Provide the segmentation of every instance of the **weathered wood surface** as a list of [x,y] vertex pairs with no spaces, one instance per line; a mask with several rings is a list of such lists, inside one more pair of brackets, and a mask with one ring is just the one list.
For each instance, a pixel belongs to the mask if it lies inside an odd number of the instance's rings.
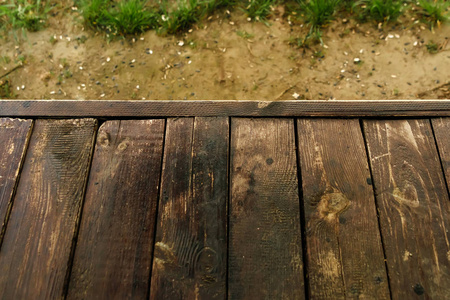
[[31,139],[4,239],[0,253],[0,299],[57,299],[62,297],[71,253],[72,243],[84,194],[84,190],[93,144],[93,139],[96,127],[96,121],[91,119],[80,120],[40,120],[36,121]]
[[304,286],[300,219],[295,142],[294,123],[292,119],[232,119],[231,134],[231,155],[230,159],[231,169],[231,193],[229,251],[229,289],[228,294],[230,299],[305,299]]
[[150,299],[224,299],[226,295],[227,223],[227,212],[228,184],[227,179],[229,127],[227,118],[185,118],[181,119],[168,119],[161,187],[161,191],[152,277]]
[[30,120],[26,120],[3,118],[0,121],[0,225],[0,248],[1,245],[7,219],[8,212],[12,205],[12,199],[15,186],[16,186],[22,161],[26,151],[26,147],[31,133],[32,121]]
[[137,121],[132,120],[118,121],[108,121],[101,126],[98,133],[82,217],[69,286],[68,299],[143,299],[147,297],[152,256],[156,207],[158,199],[159,183],[164,132],[164,119]]
[[439,151],[441,162],[443,168],[447,183],[448,190],[450,190],[450,118],[440,118],[436,119],[432,119],[432,125],[434,130],[436,141]]
[[212,101],[204,100],[190,101],[184,100],[180,101],[168,100],[141,100],[135,101],[125,100],[89,100],[85,101],[75,100],[0,100],[0,116],[15,117],[35,116],[40,117],[171,117],[208,116],[266,116],[270,117],[303,116],[341,117],[391,116],[450,116],[450,100],[337,100],[303,100],[281,101]]
[[364,299],[390,299],[389,290],[382,246],[370,173],[363,139],[358,120],[314,119],[300,119],[298,123],[298,149],[301,167],[305,221],[310,296],[314,299],[343,299],[347,298]]
[[392,120],[390,121],[365,121],[364,124],[380,217],[381,230],[385,248],[391,291],[393,299],[447,299],[450,294],[450,244],[448,231],[450,219],[449,198],[445,185],[431,126],[429,120]]

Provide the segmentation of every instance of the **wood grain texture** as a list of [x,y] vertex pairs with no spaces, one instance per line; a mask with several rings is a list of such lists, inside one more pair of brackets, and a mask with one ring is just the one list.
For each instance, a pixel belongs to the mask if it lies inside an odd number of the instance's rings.
[[23,120],[17,119],[1,118],[0,121],[0,224],[2,224],[0,228],[0,247],[1,247],[3,235],[6,228],[8,210],[12,207],[12,198],[19,174],[20,167],[25,154],[29,138],[31,134],[32,120]]
[[364,121],[364,128],[369,151],[375,190],[379,209],[380,221],[386,256],[392,297],[394,299],[447,299],[450,294],[450,243],[448,230],[450,225],[449,197],[445,185],[434,139],[429,120],[412,120]]
[[227,222],[227,210],[228,188],[227,179],[229,127],[227,118],[183,118],[179,119],[168,119],[161,187],[161,191],[150,296],[151,299],[225,299],[226,294]]
[[273,117],[280,116],[323,116],[341,116],[345,117],[378,116],[450,116],[450,100],[326,100],[261,101],[249,101],[237,100],[233,101],[185,100],[178,101],[174,100],[141,100],[137,101],[125,100],[88,100],[84,101],[74,100],[1,100],[0,105],[0,116],[15,117],[33,116],[38,117],[155,117],[224,116],[269,116]]
[[442,166],[443,167],[447,183],[448,190],[450,190],[450,118],[440,118],[436,119],[432,119],[432,125],[434,130],[436,142],[438,147]]
[[229,299],[305,299],[303,272],[301,232],[295,145],[294,122],[290,119],[232,119],[231,136],[231,191],[229,259]]
[[101,126],[98,133],[82,217],[69,286],[68,299],[143,299],[147,297],[152,254],[156,207],[157,205],[164,133],[164,120],[141,120],[108,121]]
[[71,253],[72,242],[84,194],[84,189],[92,152],[96,121],[91,119],[79,119],[77,120],[40,120],[36,121],[15,198],[0,254],[0,299],[58,299],[62,297]]
[[310,297],[314,299],[390,299],[389,290],[382,246],[370,173],[363,138],[358,120],[314,119],[300,119],[298,123],[298,148],[301,168],[306,229],[306,238]]

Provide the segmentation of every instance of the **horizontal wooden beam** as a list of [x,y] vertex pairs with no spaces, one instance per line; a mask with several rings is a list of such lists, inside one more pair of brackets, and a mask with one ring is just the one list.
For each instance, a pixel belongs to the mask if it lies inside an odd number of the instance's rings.
[[200,101],[143,100],[139,101],[117,100],[0,100],[0,117],[106,117],[128,118],[205,116],[264,117],[268,116],[273,117],[411,117],[450,116],[450,100],[370,100],[366,101],[348,100],[343,101],[335,100],[269,101],[214,101],[208,100]]

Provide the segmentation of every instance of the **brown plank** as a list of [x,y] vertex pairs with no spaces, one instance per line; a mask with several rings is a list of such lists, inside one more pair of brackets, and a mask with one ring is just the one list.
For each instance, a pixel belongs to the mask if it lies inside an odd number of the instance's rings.
[[448,190],[450,190],[450,118],[439,118],[437,119],[432,119],[432,125],[434,130],[436,141],[439,151],[441,161],[447,183]]
[[299,116],[333,117],[340,116],[346,117],[377,116],[450,116],[450,100],[337,100],[304,100],[282,101],[230,101],[186,100],[177,101],[171,100],[141,100],[137,101],[123,100],[90,100],[86,101],[72,100],[1,100],[0,105],[0,116],[15,117],[33,116],[38,117],[154,117],[223,116],[285,116]]
[[0,254],[0,299],[56,299],[62,297],[71,253],[71,247],[82,202],[96,127],[96,121],[92,119],[80,119],[76,120],[40,120],[36,121],[15,198]]
[[426,120],[391,120],[389,121],[364,121],[364,127],[368,148],[380,218],[380,222],[384,243],[391,289],[393,299],[446,299],[450,293],[450,243],[448,231],[450,224],[450,215],[449,198],[445,185],[430,122]]
[[390,299],[389,290],[383,252],[377,219],[375,202],[363,138],[358,120],[314,119],[300,119],[298,123],[298,150],[301,163],[301,168],[306,229],[306,239],[310,296],[315,299],[342,299],[346,298],[379,299]]
[[7,220],[7,215],[12,205],[12,198],[19,174],[20,167],[25,154],[26,148],[31,132],[32,120],[25,120],[4,118],[0,118],[0,223],[2,224],[0,228],[0,247],[1,245],[3,236]]
[[297,167],[295,148],[294,122],[290,119],[232,119],[231,136],[231,193],[229,259],[229,299],[304,299],[305,295],[304,289],[299,199],[298,194]]
[[152,275],[150,299],[224,299],[226,295],[227,219],[227,209],[228,187],[227,183],[228,145],[228,118],[181,118],[183,119],[168,119],[161,188],[161,192]]
[[143,299],[147,297],[152,254],[154,228],[160,176],[164,130],[164,120],[139,120],[109,121],[103,124],[99,130],[85,201],[69,286],[68,299],[128,299],[132,298]]

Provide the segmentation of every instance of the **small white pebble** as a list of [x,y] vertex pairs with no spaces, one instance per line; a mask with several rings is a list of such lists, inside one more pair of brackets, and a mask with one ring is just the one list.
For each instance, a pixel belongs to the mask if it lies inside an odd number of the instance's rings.
[[395,34],[395,36],[398,40],[400,37],[400,35],[399,34]]
[[354,58],[354,62],[356,63],[360,62],[360,59],[358,58]]
[[413,45],[416,46],[418,45],[418,42],[416,40]]
[[341,73],[344,73],[345,71],[345,69],[343,69],[342,68]]
[[69,41],[70,43],[71,39],[70,37],[66,37],[67,41]]
[[52,94],[52,95],[56,93],[55,91],[51,91],[50,94]]
[[360,52],[361,55],[364,51],[364,49],[361,49]]
[[20,88],[18,85],[16,88],[19,92]]
[[85,84],[81,84],[82,87],[86,87],[86,85]]
[[137,84],[136,89],[140,89],[140,86],[138,85]]
[[151,50],[148,51],[150,52],[148,53],[153,54],[153,51]]
[[249,16],[247,19],[248,22],[251,22],[251,18]]
[[188,64],[191,64],[193,62],[190,60],[189,59]]
[[103,92],[100,96],[101,98],[105,96],[105,94]]
[[78,68],[81,70],[83,70],[83,67],[81,66]]
[[397,78],[397,76],[395,75],[391,75],[392,78]]
[[63,38],[63,36],[61,35],[59,37],[61,41]]
[[81,90],[81,87],[79,86],[76,88],[79,90]]
[[184,45],[184,41],[179,41],[178,44],[178,46],[182,47]]
[[393,37],[394,39],[394,35],[390,34],[388,34],[388,38],[392,39]]
[[297,99],[301,96],[299,94],[295,92],[295,93],[291,95],[296,99]]
[[106,61],[109,62],[111,60],[110,57],[107,57]]
[[235,23],[231,21],[228,23],[233,26]]
[[133,63],[137,62],[136,61],[136,59],[134,59],[130,62]]
[[330,48],[328,46],[324,44],[323,47],[326,49]]
[[344,55],[348,56],[348,52],[344,51]]
[[22,85],[21,88],[23,91],[25,89],[25,85]]
[[141,37],[140,40],[143,41],[144,39],[144,37]]

